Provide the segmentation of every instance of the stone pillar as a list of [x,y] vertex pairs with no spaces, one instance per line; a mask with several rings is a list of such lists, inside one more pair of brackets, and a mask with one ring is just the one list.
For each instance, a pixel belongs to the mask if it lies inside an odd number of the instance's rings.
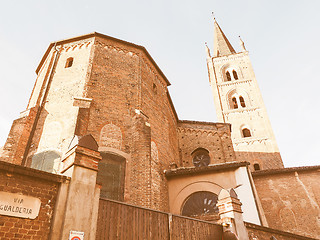
[[53,235],[52,239],[69,239],[70,231],[84,232],[84,239],[89,240],[95,240],[100,191],[100,187],[96,183],[98,164],[101,159],[100,153],[98,151],[98,145],[92,136],[93,135],[87,135],[82,137],[75,136],[70,145],[69,149],[62,160],[63,164],[61,172],[64,175],[71,177],[65,203],[65,210],[64,217],[60,231],[61,235],[59,238]]
[[[233,188],[229,189],[231,190],[222,189],[218,196],[218,201],[217,206],[219,210],[220,221],[224,227],[224,235],[231,236],[233,232],[237,235],[238,239],[245,240],[249,240],[247,230],[244,223],[242,216],[241,203],[236,194]],[[235,235],[234,238],[226,238],[229,239],[236,239]]]

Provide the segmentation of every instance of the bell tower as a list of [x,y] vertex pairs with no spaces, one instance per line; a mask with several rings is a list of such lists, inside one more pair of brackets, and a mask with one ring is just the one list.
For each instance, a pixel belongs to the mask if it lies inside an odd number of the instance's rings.
[[216,20],[214,20],[214,44],[213,55],[212,58],[208,46],[206,46],[207,54],[207,61],[209,80],[212,90],[218,121],[232,124],[232,130],[231,134],[234,148],[238,161],[250,161],[252,170],[279,168],[283,168],[283,164],[276,141],[258,85],[247,51],[242,40],[240,39],[241,52],[236,52],[221,29]]

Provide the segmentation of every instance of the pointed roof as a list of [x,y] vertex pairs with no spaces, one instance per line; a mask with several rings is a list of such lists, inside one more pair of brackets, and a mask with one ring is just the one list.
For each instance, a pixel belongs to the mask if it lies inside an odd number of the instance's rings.
[[224,56],[227,55],[231,54],[236,53],[232,46],[223,32],[215,19],[214,20],[214,57]]

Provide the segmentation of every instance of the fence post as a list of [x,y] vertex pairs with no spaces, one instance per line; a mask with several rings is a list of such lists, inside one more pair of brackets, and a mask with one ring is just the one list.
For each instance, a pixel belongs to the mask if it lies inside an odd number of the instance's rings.
[[84,239],[89,240],[95,240],[96,232],[98,204],[99,204],[100,186],[96,184],[96,180],[98,168],[98,164],[101,159],[100,153],[98,151],[98,145],[92,136],[93,135],[87,135],[82,137],[75,136],[70,145],[69,149],[63,159],[63,165],[61,173],[70,177],[71,179],[67,194],[64,217],[61,232],[61,239],[65,240],[69,239],[70,231],[76,231],[84,234]]
[[[222,189],[218,196],[218,201],[217,206],[219,210],[220,221],[224,227],[224,236],[226,235],[231,236],[233,231],[237,235],[238,239],[245,240],[249,240],[247,230],[244,223],[242,216],[241,203],[237,196],[236,192],[231,188],[230,190]],[[234,238],[229,239],[236,239],[235,235]]]

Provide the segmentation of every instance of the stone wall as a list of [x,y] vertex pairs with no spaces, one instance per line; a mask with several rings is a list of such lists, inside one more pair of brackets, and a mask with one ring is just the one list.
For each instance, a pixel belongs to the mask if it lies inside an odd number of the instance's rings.
[[320,238],[320,222],[319,218],[320,214],[320,187],[319,183],[320,179],[319,166],[315,166],[311,167],[306,167],[292,168],[273,170],[258,171],[253,173],[254,182],[266,216],[269,226],[269,227],[298,234],[310,237]]
[[35,219],[22,218],[2,215],[0,215],[0,240],[21,239],[48,239],[50,233],[50,229],[53,219],[52,217],[54,212],[60,182],[69,181],[66,177],[55,175],[40,171],[19,166],[4,162],[0,162],[0,192],[21,194],[24,196],[34,197],[40,199],[41,202],[39,214]]

